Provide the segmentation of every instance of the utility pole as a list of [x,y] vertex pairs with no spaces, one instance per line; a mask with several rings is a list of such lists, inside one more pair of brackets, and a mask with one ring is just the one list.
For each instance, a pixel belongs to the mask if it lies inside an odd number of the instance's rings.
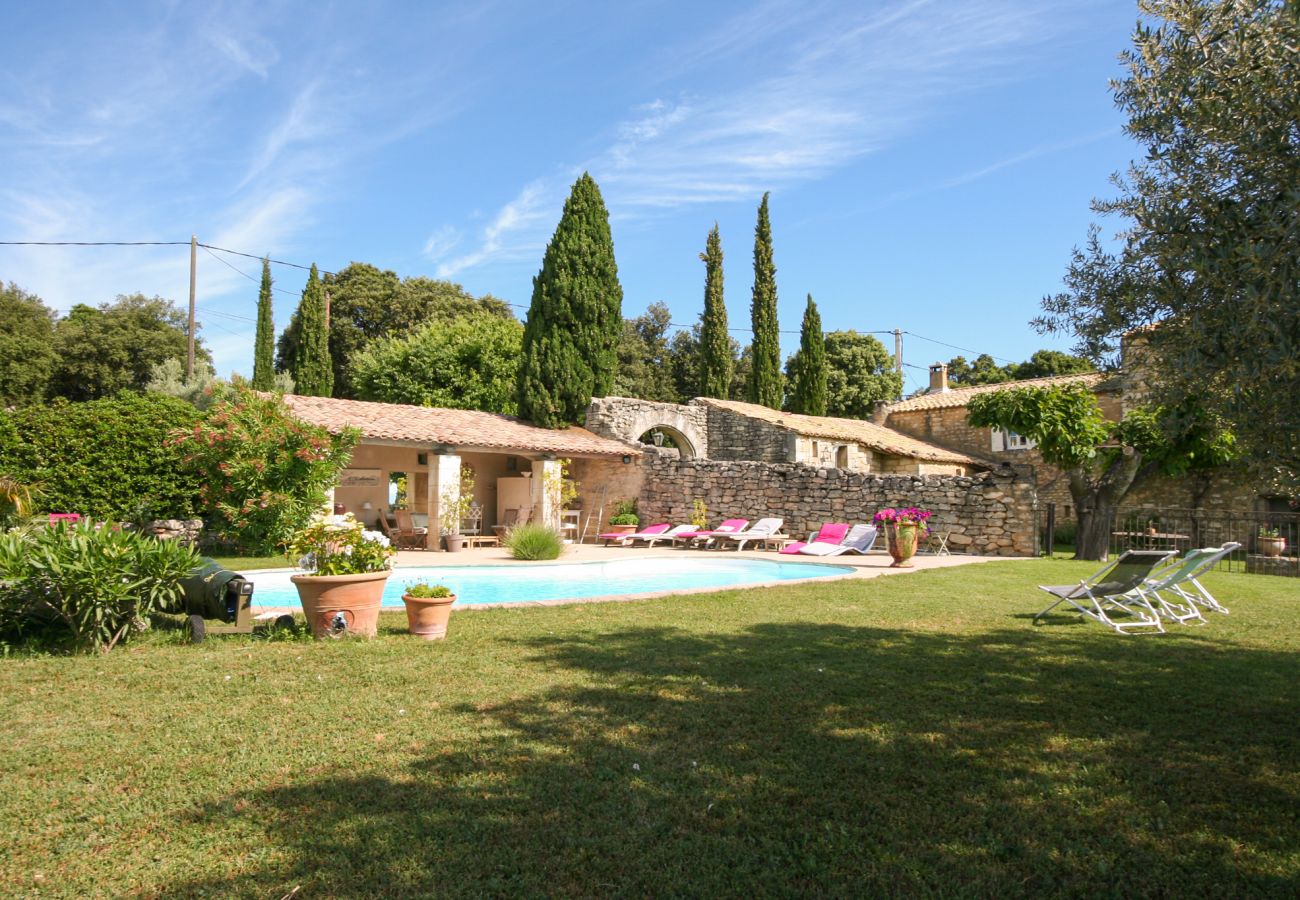
[[894,362],[896,371],[902,375],[903,366],[902,333],[901,329],[895,329],[893,333],[895,341]]
[[188,336],[187,347],[186,381],[192,381],[194,372],[195,351],[196,265],[197,237],[193,233],[191,239],[188,323],[187,336]]

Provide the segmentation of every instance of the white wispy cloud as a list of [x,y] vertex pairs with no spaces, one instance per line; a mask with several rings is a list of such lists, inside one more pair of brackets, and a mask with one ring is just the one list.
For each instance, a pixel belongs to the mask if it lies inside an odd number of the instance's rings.
[[264,80],[268,77],[270,67],[276,64],[279,59],[278,52],[273,44],[257,35],[247,36],[242,41],[225,32],[214,32],[208,37],[212,44],[233,62]]
[[[707,94],[697,91],[681,98],[657,97],[639,106],[627,119],[610,127],[605,149],[570,169],[591,171],[601,185],[613,217],[626,220],[686,206],[754,200],[765,191],[820,178],[898,140],[958,95],[1015,75],[1017,65],[1066,27],[1060,12],[1003,0],[956,2],[898,2],[882,9],[824,3],[768,1],[729,20],[672,52],[671,63],[660,68],[676,76],[700,75],[699,84],[721,63],[732,76],[729,85]],[[525,191],[529,208],[545,210],[545,215],[522,217],[512,214],[525,193],[514,199],[481,236],[479,248],[443,265],[448,274],[520,255],[537,254],[547,238],[546,226],[555,221],[570,181],[567,174],[534,180]]]

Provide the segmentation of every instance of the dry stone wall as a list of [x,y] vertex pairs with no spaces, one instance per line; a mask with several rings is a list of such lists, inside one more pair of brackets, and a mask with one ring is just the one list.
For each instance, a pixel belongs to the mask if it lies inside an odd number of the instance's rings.
[[935,527],[951,534],[949,545],[953,551],[1005,556],[1031,556],[1037,551],[1037,503],[1033,471],[1019,467],[967,476],[935,475],[877,475],[800,464],[684,459],[650,451],[642,460],[645,476],[639,502],[643,522],[689,523],[695,498],[706,503],[711,524],[725,517],[745,517],[752,521],[769,516],[783,517],[787,535],[807,535],[825,522],[869,522],[876,511],[885,507],[914,506],[932,510]]

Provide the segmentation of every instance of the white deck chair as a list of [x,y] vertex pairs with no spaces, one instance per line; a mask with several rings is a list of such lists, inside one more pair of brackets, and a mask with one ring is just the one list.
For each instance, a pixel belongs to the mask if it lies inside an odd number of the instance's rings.
[[[1034,616],[1033,624],[1061,603],[1068,603],[1083,615],[1098,621],[1122,634],[1144,629],[1164,633],[1164,628],[1157,611],[1147,596],[1146,583],[1154,568],[1174,556],[1174,551],[1152,551],[1130,550],[1089,577],[1075,585],[1053,586],[1038,586],[1058,599]],[[1111,614],[1119,614],[1125,617],[1117,621]]]
[[747,542],[765,539],[777,534],[784,523],[782,518],[762,518],[747,530],[729,534],[716,534],[715,536],[723,546],[730,542],[735,542],[737,551],[743,550]]
[[1220,547],[1203,548],[1189,551],[1182,558],[1172,560],[1148,577],[1144,590],[1156,596],[1158,608],[1170,618],[1184,624],[1190,621],[1205,621],[1200,612],[1200,608],[1226,614],[1230,611],[1220,604],[1197,579],[1209,571],[1225,557],[1242,546],[1239,542],[1227,542]]
[[645,535],[635,534],[629,536],[630,546],[634,546],[636,541],[646,541],[646,548],[653,548],[656,543],[666,541],[670,543],[675,543],[679,535],[697,531],[696,526],[689,524],[681,524],[659,533]]
[[831,544],[819,542],[810,543],[799,550],[801,554],[825,557],[854,553],[864,555],[873,547],[878,535],[878,530],[875,526],[867,525],[854,525],[839,544]]

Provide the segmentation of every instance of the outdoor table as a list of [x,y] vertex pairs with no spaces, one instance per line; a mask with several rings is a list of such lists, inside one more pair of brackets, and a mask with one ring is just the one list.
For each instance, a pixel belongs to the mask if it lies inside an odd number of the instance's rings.
[[1126,532],[1112,532],[1113,537],[1121,539],[1126,547],[1136,549],[1164,549],[1179,550],[1190,546],[1192,536],[1183,534],[1156,532]]

